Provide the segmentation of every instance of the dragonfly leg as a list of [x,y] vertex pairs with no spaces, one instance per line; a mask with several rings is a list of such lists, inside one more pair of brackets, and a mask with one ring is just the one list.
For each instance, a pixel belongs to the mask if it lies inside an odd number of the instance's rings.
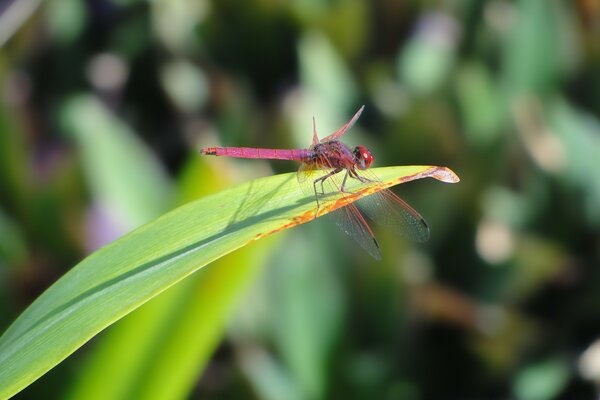
[[362,183],[369,183],[373,182],[373,181],[360,175],[356,173],[356,171],[347,168],[347,172],[342,183],[342,187],[340,191],[345,192],[345,184],[348,176],[358,180]]
[[325,175],[314,180],[313,183],[313,187],[317,204],[317,212],[320,207],[319,201],[318,198],[319,193],[317,191],[317,183],[320,183],[321,187],[321,192],[320,194],[324,195],[324,189],[323,184],[325,180],[338,173],[342,170],[341,168],[337,168]]
[[350,173],[350,171],[351,170],[347,169],[341,185],[340,191],[346,193],[345,186],[347,179]]
[[[375,181],[373,181],[358,174],[355,171],[349,170],[348,171],[350,175],[350,176],[358,180],[362,183],[371,183]],[[345,184],[345,179],[344,182]]]

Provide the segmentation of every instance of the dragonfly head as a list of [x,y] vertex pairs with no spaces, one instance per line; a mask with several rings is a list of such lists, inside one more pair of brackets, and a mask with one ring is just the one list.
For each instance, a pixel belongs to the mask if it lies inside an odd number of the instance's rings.
[[353,151],[357,167],[361,170],[364,170],[370,167],[374,160],[374,158],[370,151],[365,147],[360,145],[355,147]]

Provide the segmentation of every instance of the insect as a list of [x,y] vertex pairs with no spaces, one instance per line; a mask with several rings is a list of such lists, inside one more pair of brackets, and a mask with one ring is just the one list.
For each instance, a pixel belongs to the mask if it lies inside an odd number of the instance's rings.
[[[286,160],[293,160],[301,163],[298,173],[298,180],[304,191],[313,193],[319,208],[319,199],[327,193],[349,193],[347,186],[350,178],[365,183],[380,182],[369,169],[374,161],[374,156],[366,147],[361,145],[351,148],[339,139],[349,131],[363,112],[363,105],[349,121],[336,131],[323,139],[318,139],[315,122],[313,117],[313,136],[311,146],[305,149],[277,149],[238,147],[208,147],[200,150],[201,154],[251,159]],[[425,241],[429,238],[429,228],[421,215],[403,200],[388,189],[384,189],[335,210],[330,213],[339,227],[377,260],[381,259],[380,248],[371,228],[364,216],[403,235],[420,242]]]

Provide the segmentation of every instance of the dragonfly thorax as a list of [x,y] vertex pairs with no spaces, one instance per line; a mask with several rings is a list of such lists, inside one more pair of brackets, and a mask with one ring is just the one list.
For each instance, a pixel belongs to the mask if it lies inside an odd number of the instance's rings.
[[311,160],[309,161],[321,167],[336,169],[352,169],[356,164],[354,153],[348,146],[337,140],[319,142],[311,147]]
[[365,147],[359,145],[354,148],[353,152],[355,160],[356,165],[360,170],[364,170],[370,167],[374,160],[374,157],[370,151]]

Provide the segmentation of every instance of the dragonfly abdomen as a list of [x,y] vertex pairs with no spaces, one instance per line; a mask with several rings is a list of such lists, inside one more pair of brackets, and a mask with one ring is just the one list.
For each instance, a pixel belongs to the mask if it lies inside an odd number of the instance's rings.
[[274,149],[260,148],[238,147],[211,147],[201,149],[201,153],[206,155],[225,156],[237,158],[260,159],[285,160],[292,160],[302,162],[308,160],[312,157],[312,152],[307,149]]

